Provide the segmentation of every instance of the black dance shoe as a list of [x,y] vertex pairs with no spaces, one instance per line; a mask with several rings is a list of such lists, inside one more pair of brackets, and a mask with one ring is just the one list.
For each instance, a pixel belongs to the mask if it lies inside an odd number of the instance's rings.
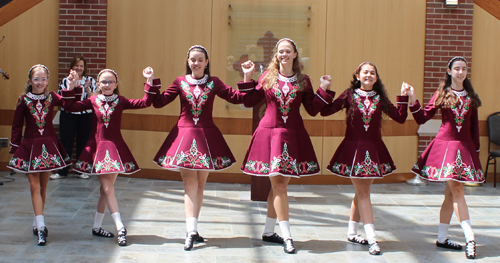
[[107,238],[114,237],[114,234],[108,231],[101,228],[97,229],[97,230],[93,228],[92,230],[92,234],[95,236],[104,237],[109,237]]
[[262,238],[263,241],[270,242],[274,243],[283,244],[284,242],[283,238],[278,235],[277,233],[274,233],[270,236],[263,235]]
[[466,243],[465,254],[467,259],[475,259],[476,255],[476,245],[475,241],[470,241]]
[[294,241],[290,238],[283,240],[284,248],[284,252],[288,254],[295,254],[296,252],[296,250],[294,246],[293,242]]
[[348,241],[355,243],[357,243],[363,245],[368,245],[368,241],[361,236],[359,235],[351,235],[353,236],[348,236]]
[[185,241],[184,250],[187,251],[191,250],[193,248],[194,242],[205,242],[204,238],[197,233],[191,234],[187,233]]
[[42,229],[38,230],[38,237],[37,244],[40,246],[44,246],[46,243],[46,234],[45,229],[47,228],[40,228]]
[[379,255],[381,254],[381,250],[377,242],[373,242],[375,243],[370,244],[369,249],[369,253],[372,255]]
[[117,242],[119,246],[125,246],[127,245],[127,241],[126,236],[127,232],[125,228],[124,227],[120,229],[117,234]]
[[[38,231],[37,227],[33,227],[33,233],[35,236],[38,235]],[[47,227],[44,228],[45,236],[48,237],[48,231]]]
[[462,250],[462,246],[460,244],[453,242],[448,239],[447,239],[442,243],[436,241],[436,246],[439,247],[451,249],[456,250]]

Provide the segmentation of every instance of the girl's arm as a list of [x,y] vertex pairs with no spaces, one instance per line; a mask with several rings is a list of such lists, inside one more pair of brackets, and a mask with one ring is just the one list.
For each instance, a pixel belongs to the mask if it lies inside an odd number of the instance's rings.
[[397,99],[397,107],[396,107],[391,103],[389,101],[389,112],[388,114],[390,118],[401,124],[405,122],[408,114],[407,110],[408,108],[408,103],[409,97],[405,95],[403,96],[398,94]]
[[153,101],[159,92],[159,88],[161,87],[161,82],[159,78],[158,79],[154,79],[151,84],[153,85],[148,84],[147,81],[144,85],[144,89],[145,93],[143,98],[141,99],[126,99],[124,100],[125,104],[124,105],[125,109],[139,109],[149,107],[153,102]]
[[416,99],[414,104],[410,106],[410,111],[411,111],[416,122],[421,125],[425,123],[434,116],[438,108],[434,105],[437,96],[437,92],[436,92],[431,99],[427,105],[424,109],[422,109],[418,100],[417,101]]
[[[161,108],[165,106],[171,102],[179,95],[180,91],[180,77],[179,77],[174,80],[174,82],[161,94],[156,95],[153,99],[153,107],[156,108]],[[161,86],[160,84],[159,87]]]
[[[346,90],[336,99],[331,103],[324,107],[321,111],[321,116],[328,116],[333,114],[347,107],[344,102],[345,98],[349,94],[347,90]],[[332,98],[336,94],[332,91],[327,91]]]
[[479,130],[478,117],[478,112],[477,108],[473,108],[471,114],[472,112],[471,121],[471,136],[476,148],[476,151],[479,152],[480,148]]
[[305,88],[303,92],[303,97],[302,104],[310,116],[315,116],[324,108],[330,103],[332,102],[336,92],[331,91],[327,92],[324,88],[319,88],[316,94],[314,93],[311,82],[308,76],[305,76],[307,86]]
[[22,138],[22,133],[24,122],[25,117],[24,116],[24,101],[19,100],[17,105],[15,111],[12,127],[11,136],[10,148],[9,153],[14,154],[21,142]]
[[79,112],[87,110],[92,109],[92,104],[90,99],[85,99],[84,101],[80,101],[81,92],[79,96],[75,96],[75,91],[79,89],[81,90],[83,88],[75,88],[71,90],[63,90],[61,91],[62,95],[62,101],[61,101],[63,108],[64,106],[65,111],[72,112]]
[[227,101],[234,104],[239,104],[243,103],[243,98],[246,93],[238,90],[236,90],[222,82],[219,78],[215,77],[212,77],[214,84],[217,89],[217,96],[218,96]]

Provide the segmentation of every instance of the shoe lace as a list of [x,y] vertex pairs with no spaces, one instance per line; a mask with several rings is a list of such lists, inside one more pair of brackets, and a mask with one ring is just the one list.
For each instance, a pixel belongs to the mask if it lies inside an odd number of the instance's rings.
[[193,241],[194,235],[188,235],[188,236],[185,241],[185,245],[188,246],[193,243]]
[[444,242],[448,244],[446,245],[452,246],[457,248],[462,247],[457,243],[453,242],[448,239]]
[[473,241],[471,241],[467,243],[466,250],[468,255],[475,255],[475,242]]
[[364,241],[365,241],[365,239],[359,235],[354,236],[352,237],[356,242],[360,243]]
[[286,240],[285,241],[285,245],[287,249],[291,249],[294,248],[293,241],[294,240],[288,239]]
[[370,245],[369,250],[370,252],[374,252],[376,251],[380,252],[381,250],[377,243],[372,243],[374,244]]

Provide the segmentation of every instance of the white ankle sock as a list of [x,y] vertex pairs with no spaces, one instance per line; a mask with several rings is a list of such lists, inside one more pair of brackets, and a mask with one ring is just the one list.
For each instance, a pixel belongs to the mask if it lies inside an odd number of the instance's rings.
[[121,217],[119,212],[114,212],[116,213],[111,214],[112,217],[116,227],[117,231],[118,231],[123,228],[124,228],[124,226],[122,222]]
[[466,239],[466,242],[473,241],[475,240],[475,237],[473,232],[472,229],[470,220],[465,220],[460,223],[460,224],[464,232],[464,235]]
[[374,228],[374,224],[364,224],[364,228],[367,238],[369,244],[372,244],[376,242],[376,237]]
[[357,235],[358,228],[359,224],[359,222],[351,221],[349,221],[348,224],[348,230],[347,234],[349,238],[349,236],[353,236]]
[[275,218],[266,217],[265,226],[264,232],[263,235],[268,236],[270,236],[274,234],[275,232],[275,227],[277,219]]
[[279,224],[283,239],[290,239],[291,237],[290,225],[290,221],[280,221]]
[[39,216],[35,216],[35,218],[38,231],[39,230],[44,227],[45,227],[44,216],[42,215],[37,215]]
[[197,233],[197,218],[193,217],[190,217],[186,218],[186,228],[188,233],[191,234]]
[[95,217],[94,224],[93,228],[97,230],[101,228],[102,226],[103,219],[105,215],[106,214],[102,213],[96,212]]
[[36,219],[36,215],[34,215],[33,228],[37,227]]
[[449,226],[449,224],[444,223],[440,223],[438,227],[438,240],[436,240],[440,243],[443,243],[447,238]]

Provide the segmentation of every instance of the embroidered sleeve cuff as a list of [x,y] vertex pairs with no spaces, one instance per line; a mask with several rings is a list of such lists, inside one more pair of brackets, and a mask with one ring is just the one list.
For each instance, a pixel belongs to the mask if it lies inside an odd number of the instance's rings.
[[144,91],[149,94],[159,94],[159,90],[161,86],[161,82],[159,78],[153,80],[153,84],[151,87],[148,83],[144,83]]
[[397,99],[397,104],[408,104],[409,98],[409,96],[404,96],[398,95],[396,99]]
[[412,105],[410,105],[410,108],[409,106],[411,113],[412,111],[412,114],[417,112],[420,111],[421,107],[418,100]]
[[252,79],[251,81],[245,82],[242,81],[237,83],[238,87],[238,90],[241,92],[248,92],[254,90],[255,86],[256,86],[256,82]]
[[75,90],[61,90],[61,94],[64,99],[74,99],[75,97]]
[[335,95],[335,92],[330,90],[326,91],[320,88],[319,88],[316,94],[325,104],[329,104],[332,103]]
[[83,92],[83,88],[81,87],[74,87],[74,89],[73,89],[75,93],[75,95],[81,95]]

